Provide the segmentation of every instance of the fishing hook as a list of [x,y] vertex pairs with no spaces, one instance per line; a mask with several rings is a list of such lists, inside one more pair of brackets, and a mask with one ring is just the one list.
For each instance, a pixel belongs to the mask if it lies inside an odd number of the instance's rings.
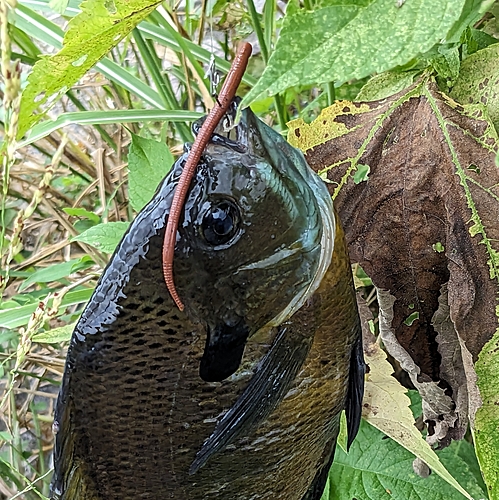
[[192,146],[174,193],[164,237],[162,255],[162,263],[164,279],[168,290],[177,307],[182,311],[184,306],[175,288],[173,274],[173,261],[176,237],[181,211],[184,205],[187,192],[202,154],[219,122],[227,112],[241,81],[249,60],[252,50],[252,45],[244,41],[239,47],[215,104],[199,131]]

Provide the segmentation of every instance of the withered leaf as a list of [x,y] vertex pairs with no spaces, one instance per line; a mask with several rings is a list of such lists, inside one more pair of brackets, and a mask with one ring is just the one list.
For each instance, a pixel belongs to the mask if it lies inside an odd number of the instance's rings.
[[[486,120],[481,106],[461,106],[439,92],[433,82],[425,80],[387,99],[370,102],[353,103],[342,101],[327,109],[311,124],[296,120],[290,123],[289,141],[304,151],[307,161],[329,185],[346,231],[352,261],[360,263],[378,289],[386,290],[394,304],[388,304],[388,329],[394,333],[395,348],[387,346],[388,351],[399,351],[401,364],[414,364],[413,378],[419,386],[431,387],[423,397],[429,432],[442,445],[462,436],[469,417],[473,418],[479,400],[473,364],[498,327],[497,307],[499,276],[499,170],[494,164],[497,139],[494,127]],[[354,178],[359,165],[370,167],[367,179],[361,182]],[[441,291],[445,283],[447,292],[443,296]]]
[[363,405],[363,415],[369,423],[413,453],[417,458],[415,462],[415,472],[425,477],[424,473],[429,474],[428,466],[455,488],[465,497],[471,500],[473,498],[460,485],[444,466],[435,452],[423,438],[421,433],[415,426],[406,389],[391,375],[393,368],[387,360],[385,352],[380,348],[373,334],[369,332],[363,332],[366,360],[370,368],[366,381],[365,393]]

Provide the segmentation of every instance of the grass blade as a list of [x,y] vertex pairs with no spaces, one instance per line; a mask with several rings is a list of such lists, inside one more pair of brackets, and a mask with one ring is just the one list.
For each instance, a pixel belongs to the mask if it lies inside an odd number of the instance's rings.
[[35,126],[31,131],[29,136],[23,140],[19,142],[19,147],[25,146],[45,137],[54,131],[66,125],[74,124],[87,125],[122,123],[129,123],[147,121],[167,121],[178,122],[193,121],[203,116],[204,113],[179,110],[174,111],[160,110],[116,110],[114,111],[91,111],[63,113],[56,119],[52,121],[46,121]]

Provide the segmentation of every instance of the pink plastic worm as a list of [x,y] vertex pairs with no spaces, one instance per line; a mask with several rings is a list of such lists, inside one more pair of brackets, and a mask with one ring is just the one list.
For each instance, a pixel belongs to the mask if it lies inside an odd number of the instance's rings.
[[184,205],[187,192],[202,154],[219,122],[225,115],[234,97],[245,71],[252,52],[252,45],[244,41],[239,47],[215,104],[199,131],[191,148],[174,194],[166,227],[163,244],[162,261],[164,279],[168,290],[178,308],[182,311],[184,306],[176,290],[173,275],[173,262],[177,231],[181,212]]

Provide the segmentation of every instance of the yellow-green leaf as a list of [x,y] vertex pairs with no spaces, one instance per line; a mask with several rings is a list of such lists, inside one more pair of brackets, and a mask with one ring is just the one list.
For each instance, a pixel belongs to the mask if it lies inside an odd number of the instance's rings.
[[[22,137],[43,115],[45,111],[64,94],[93,66],[115,46],[143,19],[159,4],[158,0],[85,0],[80,6],[82,12],[71,20],[64,38],[63,47],[58,53],[50,57],[44,56],[37,62],[28,78],[28,84],[22,95],[18,137]],[[35,115],[35,111],[42,106],[42,112]]]
[[471,494],[467,493],[443,465],[436,454],[425,440],[414,424],[414,419],[410,406],[411,402],[407,394],[407,390],[392,376],[393,368],[386,358],[386,354],[375,341],[365,347],[365,357],[370,369],[366,382],[363,406],[363,416],[370,424],[391,438],[424,462],[441,477],[467,498],[472,500]]
[[35,334],[32,339],[33,342],[46,343],[50,344],[53,343],[59,343],[67,341],[71,338],[71,335],[76,323],[72,323],[64,326],[55,328],[47,331]]

